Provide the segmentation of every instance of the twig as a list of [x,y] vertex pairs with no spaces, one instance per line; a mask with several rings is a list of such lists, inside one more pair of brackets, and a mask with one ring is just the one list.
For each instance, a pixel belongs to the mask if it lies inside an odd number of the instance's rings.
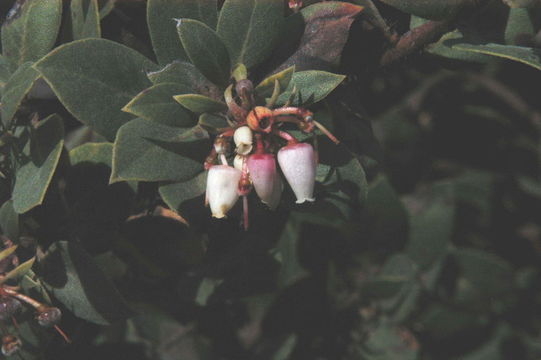
[[444,20],[440,21],[429,21],[403,34],[395,45],[384,53],[380,61],[381,66],[386,66],[414,52],[423,48],[429,44],[439,39],[440,37],[451,29],[453,21],[451,20]]

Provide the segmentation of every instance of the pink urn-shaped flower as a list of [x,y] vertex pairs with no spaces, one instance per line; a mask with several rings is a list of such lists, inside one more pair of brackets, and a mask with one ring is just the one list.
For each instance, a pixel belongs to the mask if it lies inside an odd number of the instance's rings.
[[256,192],[260,199],[272,209],[276,208],[280,199],[281,191],[281,181],[277,172],[275,156],[267,153],[257,154],[257,153],[250,156],[247,163],[251,179]]
[[297,199],[296,203],[300,204],[306,201],[314,201],[313,193],[315,181],[316,169],[316,162],[314,150],[310,144],[304,143],[294,143],[281,148],[278,153],[278,161],[284,175],[291,187]]
[[230,166],[224,165],[215,165],[210,168],[208,172],[206,194],[207,198],[213,217],[220,218],[224,218],[229,210],[234,206],[239,197],[237,189],[242,172]]

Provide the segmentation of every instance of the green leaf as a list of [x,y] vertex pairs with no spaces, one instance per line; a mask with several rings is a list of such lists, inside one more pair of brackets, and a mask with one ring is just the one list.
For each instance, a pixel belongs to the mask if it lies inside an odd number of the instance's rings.
[[494,44],[492,43],[484,45],[479,45],[460,43],[452,46],[453,49],[468,52],[484,54],[516,61],[526,64],[535,68],[541,70],[541,49],[518,46]]
[[71,12],[72,33],[74,41],[86,38],[100,38],[101,36],[100,18],[98,0],[71,0],[70,8]]
[[196,122],[194,116],[180,106],[173,98],[174,94],[189,93],[191,89],[179,84],[171,83],[162,83],[153,86],[143,91],[130,101],[122,110],[130,113],[136,116],[171,126],[181,127],[185,128],[194,126]]
[[0,227],[3,234],[16,243],[19,237],[20,228],[19,227],[19,215],[15,211],[13,207],[13,201],[8,199],[0,208]]
[[35,64],[35,68],[39,70],[65,107],[78,119],[112,142],[119,127],[134,117],[121,111],[122,107],[140,92],[151,85],[144,72],[156,69],[156,65],[137,52],[120,44],[108,40],[98,39],[84,39],[61,46]]
[[147,120],[138,118],[128,123],[120,129],[115,144],[113,154],[113,166],[110,182],[125,180],[150,181],[181,181],[191,179],[202,170],[204,160],[211,147],[206,132],[198,126],[188,130],[168,126]]
[[[396,359],[405,360],[419,360],[419,351],[418,346],[412,346],[411,342],[414,341],[414,335],[405,328],[396,327],[389,323],[381,322],[375,329],[371,329],[366,336],[360,349],[360,358],[370,360]],[[410,339],[409,343],[406,339]]]
[[505,299],[514,289],[514,273],[512,267],[502,259],[492,254],[473,249],[457,249],[452,254],[452,259],[456,265],[459,276],[455,292],[457,301],[471,303],[481,307],[487,310],[487,303],[494,304]]
[[88,163],[103,164],[111,167],[112,162],[113,144],[111,143],[104,142],[102,143],[86,143],[77,147],[73,149],[69,152],[70,162],[72,166],[75,166],[82,163]]
[[115,4],[117,0],[104,0],[101,2],[105,4],[101,5],[103,4],[100,4],[99,15],[100,16],[100,20],[104,18],[112,12],[113,9],[114,11]]
[[19,265],[14,269],[9,271],[4,277],[0,279],[0,285],[11,279],[19,279],[29,272],[29,271],[32,267],[35,261],[35,257],[32,257],[32,258]]
[[435,20],[439,20],[451,18],[467,3],[467,0],[411,0],[407,1],[399,0],[383,0],[381,1],[396,8],[406,13],[428,19]]
[[116,288],[97,266],[88,253],[77,243],[73,242],[60,241],[53,244],[48,250],[45,257],[40,263],[40,274],[47,288],[55,298],[78,317],[94,323],[105,325],[124,319],[132,314]]
[[226,118],[223,116],[207,113],[203,113],[199,118],[199,125],[209,132],[213,133],[217,133],[217,130],[229,127],[229,124]]
[[2,55],[0,53],[0,96],[2,92],[2,89],[5,85],[9,78],[11,77],[12,73],[11,69],[11,65],[8,59]]
[[438,260],[445,256],[452,238],[455,220],[454,188],[452,184],[441,184],[433,188],[431,193],[426,196],[418,196],[407,199],[406,203],[409,204],[410,222],[409,240],[405,252],[423,269],[425,269]]
[[13,75],[8,80],[2,92],[1,101],[1,114],[2,122],[5,127],[9,127],[14,116],[17,111],[19,106],[26,95],[28,93],[39,76],[39,73],[33,68],[31,62],[27,62],[19,67]]
[[203,23],[195,20],[187,19],[178,19],[177,24],[178,35],[187,54],[190,60],[207,79],[218,85],[224,86],[228,83],[230,76],[231,65],[227,49],[222,41],[218,36],[216,32]]
[[297,335],[293,334],[291,335],[290,335],[282,342],[280,346],[277,350],[272,356],[272,360],[286,360],[291,359],[291,356],[293,352],[298,341]]
[[288,87],[285,92],[281,94],[278,100],[278,104],[281,105],[285,104],[291,96],[294,88],[298,90],[294,97],[291,105],[296,106],[301,106],[315,103],[322,100],[340,84],[345,78],[345,76],[322,71],[312,70],[294,73]]
[[16,2],[2,26],[1,32],[2,48],[3,55],[7,57],[13,63],[17,66],[29,61],[35,61],[46,55],[53,46],[56,40],[60,25],[62,9],[62,0],[27,0]]
[[151,39],[155,54],[160,64],[168,64],[176,60],[187,60],[188,58],[179,40],[175,27],[175,19],[193,19],[198,20],[206,24],[213,29],[216,27],[217,17],[217,0],[149,0],[147,4],[147,21]]
[[409,279],[404,276],[381,276],[376,278],[368,280],[362,284],[360,291],[362,295],[368,299],[372,300],[376,300],[381,299],[392,297],[398,294],[405,284]]
[[12,196],[14,210],[18,213],[21,214],[42,203],[48,187],[60,158],[64,141],[64,131],[62,119],[56,115],[52,115],[39,122],[24,150],[22,156],[21,165],[16,172],[16,176],[14,188]]
[[180,104],[187,109],[195,113],[199,114],[207,112],[220,112],[225,111],[228,109],[226,104],[220,101],[213,100],[213,99],[202,95],[196,94],[185,94],[183,95],[177,95],[173,97]]
[[290,67],[266,78],[257,85],[255,89],[258,96],[263,97],[269,97],[272,95],[275,85],[275,81],[277,80],[279,84],[282,91],[287,89],[295,71],[295,65]]
[[189,201],[205,193],[206,189],[207,172],[203,171],[191,179],[183,182],[167,184],[159,186],[159,191],[160,195],[169,208],[172,209],[181,214],[184,212]]
[[0,261],[4,260],[5,259],[14,253],[18,246],[16,245],[15,245],[0,251]]
[[149,78],[154,84],[169,83],[174,83],[191,89],[190,93],[196,93],[208,96],[214,98],[219,98],[223,94],[216,86],[206,79],[192,63],[178,61],[167,65],[163,68],[157,71],[151,72],[147,74]]
[[298,14],[288,17],[279,40],[280,47],[275,50],[277,61],[283,62],[283,56],[287,56],[285,61],[277,68],[282,69],[295,65],[297,70],[330,70],[339,65],[342,52],[349,35],[350,26],[364,7],[341,1],[326,1],[317,3],[303,8]]
[[283,14],[284,10],[284,5],[282,0],[226,0],[220,12],[217,28],[217,33],[223,40],[230,54],[232,64],[235,65],[240,63],[244,64],[247,68],[251,68],[260,63],[270,54],[280,33],[284,18]]
[[201,282],[197,290],[195,301],[196,304],[200,306],[206,306],[209,298],[212,296],[217,287],[223,283],[223,279],[204,278]]
[[505,30],[505,40],[506,44],[515,45],[520,45],[516,42],[521,36],[526,35],[533,37],[535,34],[534,26],[530,17],[529,10],[526,8],[512,8],[509,10],[509,14]]

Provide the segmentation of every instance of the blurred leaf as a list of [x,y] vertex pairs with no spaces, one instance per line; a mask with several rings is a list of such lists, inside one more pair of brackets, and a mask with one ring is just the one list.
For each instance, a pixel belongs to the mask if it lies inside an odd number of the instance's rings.
[[394,322],[399,323],[403,322],[411,316],[417,308],[421,292],[421,287],[417,280],[419,273],[418,266],[405,254],[399,253],[390,257],[384,264],[379,275],[385,277],[402,277],[404,280],[403,284],[396,296],[384,299],[381,303],[382,309],[391,316]]
[[206,306],[209,298],[210,298],[216,289],[223,281],[223,279],[218,279],[204,278],[201,282],[198,288],[195,300],[195,303],[200,306]]
[[408,225],[408,215],[403,205],[387,177],[381,175],[373,179],[368,186],[367,200],[362,209],[362,214],[360,227],[366,238],[365,244],[371,248],[381,249],[386,253],[396,249],[402,248],[407,239]]
[[423,269],[427,268],[436,261],[444,257],[447,252],[453,233],[455,218],[454,189],[452,184],[440,184],[435,186],[427,197],[422,197],[412,198],[408,201],[410,216],[410,224],[409,241],[406,248],[406,253]]
[[0,227],[3,234],[16,243],[19,237],[20,230],[19,225],[19,215],[15,211],[13,207],[13,200],[7,200],[0,208]]
[[9,126],[19,107],[24,98],[30,90],[32,86],[39,76],[39,73],[33,68],[31,62],[28,62],[21,65],[9,79],[6,84],[2,92],[1,100],[1,113],[2,123],[7,127]]
[[419,354],[418,350],[419,346],[413,334],[408,329],[395,327],[390,324],[381,323],[378,327],[374,329],[367,334],[367,339],[364,341],[362,350],[360,351],[363,359],[372,360],[384,360],[388,359],[407,360],[414,360],[419,359]]
[[340,84],[345,78],[345,76],[322,71],[313,70],[309,71],[295,72],[287,88],[280,96],[277,103],[281,105],[285,104],[292,94],[293,89],[296,88],[298,91],[293,98],[291,106],[301,106],[315,103],[322,100]]
[[134,117],[121,111],[122,107],[140,92],[151,85],[144,72],[156,69],[156,65],[140,54],[133,50],[120,44],[108,40],[98,39],[86,39],[66,44],[56,49],[37,63],[35,65],[63,104],[76,118],[87,125],[110,141],[114,140],[118,128]]
[[[280,42],[283,48],[276,53],[280,54],[284,52],[294,52],[279,66],[279,70],[295,65],[297,71],[308,70],[330,70],[339,64],[340,58],[348,37],[350,26],[363,8],[359,6],[345,2],[338,1],[318,2],[304,8],[299,13],[287,18],[287,22],[283,29]],[[302,36],[298,43],[295,35],[300,29]]]
[[168,207],[182,214],[186,202],[203,194],[206,190],[206,184],[207,172],[203,171],[191,179],[183,182],[161,185],[159,188],[159,192],[162,198]]
[[535,5],[536,1],[537,0],[503,0],[503,2],[512,8],[520,8],[531,7],[529,6]]
[[423,310],[417,321],[433,339],[446,339],[460,334],[468,329],[482,327],[487,325],[488,319],[477,313],[468,312],[456,307],[438,303],[432,303]]
[[231,57],[231,62],[233,66],[240,63],[244,64],[247,68],[251,68],[260,63],[271,53],[281,29],[284,19],[283,13],[284,9],[284,5],[282,0],[226,0],[220,12],[217,28],[217,32],[224,42]]
[[381,1],[409,14],[414,15],[433,20],[439,20],[451,18],[456,15],[459,10],[465,5],[467,4],[467,0],[411,0],[407,1],[399,0],[383,0]]
[[478,45],[462,43],[459,43],[452,45],[452,49],[469,52],[484,54],[516,61],[529,65],[537,69],[541,70],[541,49],[518,46],[494,44]]
[[60,25],[62,9],[62,0],[22,0],[15,3],[1,29],[2,51],[4,56],[17,66],[29,61],[35,61],[46,55],[55,43]]
[[505,301],[510,294],[514,289],[514,273],[512,267],[500,258],[494,255],[479,250],[471,249],[457,249],[452,254],[452,258],[457,266],[459,277],[457,281],[456,299],[462,302],[476,303],[483,308],[486,308],[494,305],[500,301]]
[[55,298],[63,304],[78,317],[94,323],[105,325],[124,319],[132,314],[113,283],[102,273],[93,260],[84,249],[74,242],[59,241],[53,244],[48,250],[44,259],[40,262],[41,274],[47,288]]
[[513,8],[509,10],[509,15],[505,31],[505,40],[506,44],[515,45],[519,45],[516,40],[522,35],[529,35],[532,37],[535,35],[534,28],[528,9],[524,8]]
[[272,94],[275,86],[275,82],[277,79],[280,85],[281,92],[287,89],[295,71],[295,66],[290,67],[266,78],[262,81],[256,86],[255,90],[258,96],[263,97],[270,97]]
[[205,77],[214,83],[225,87],[229,80],[231,65],[228,52],[223,42],[213,30],[203,23],[195,20],[187,19],[179,19],[177,22],[177,29],[183,46],[190,60]]
[[538,180],[528,177],[524,176],[520,176],[518,177],[517,178],[518,184],[522,191],[523,191],[529,194],[538,198],[541,198],[541,181],[536,181]]
[[194,126],[196,122],[193,115],[186,111],[174,100],[173,96],[179,94],[186,93],[190,93],[190,89],[182,85],[173,83],[161,83],[144,90],[131,100],[122,110],[130,113],[142,118],[164,124],[165,125],[185,128]]
[[86,38],[101,38],[100,16],[98,4],[98,0],[71,0],[70,6],[71,14],[71,20],[73,36],[74,41]]
[[168,126],[147,120],[138,118],[128,123],[119,130],[113,153],[113,167],[111,177],[111,182],[126,180],[149,181],[181,181],[191,179],[203,169],[202,165],[205,157],[210,148],[207,133],[198,126],[187,130]]
[[276,351],[272,357],[272,360],[286,360],[290,359],[294,349],[298,341],[297,336],[298,335],[292,334],[294,335],[289,335],[283,342],[280,346],[278,350]]
[[0,261],[4,260],[5,259],[14,253],[18,246],[16,245],[15,245],[0,251]]
[[35,261],[35,257],[30,258],[32,259],[26,261],[7,273],[4,277],[0,279],[0,285],[11,279],[19,279],[29,272],[29,271],[32,267]]
[[220,101],[213,100],[213,99],[202,95],[196,94],[185,94],[183,95],[177,95],[173,97],[174,99],[184,107],[194,113],[199,114],[207,112],[211,113],[216,112],[220,112],[225,111],[228,109],[226,104]]
[[30,140],[23,151],[23,159],[20,167],[17,171],[12,197],[14,210],[18,213],[21,214],[42,203],[60,158],[64,141],[64,131],[62,119],[56,115],[52,115],[39,122],[37,127]]
[[363,283],[360,292],[362,296],[368,299],[373,300],[377,300],[381,299],[388,298],[395,296],[401,291],[405,283],[411,280],[404,276],[380,276],[369,280]]
[[157,71],[151,72],[147,74],[149,78],[154,84],[169,83],[174,83],[187,88],[191,89],[190,93],[196,93],[208,96],[216,99],[217,97],[222,95],[219,89],[202,75],[192,63],[178,61],[180,62],[174,62]]
[[154,51],[159,63],[165,65],[177,60],[187,60],[188,58],[179,40],[175,25],[175,20],[180,19],[192,19],[201,21],[213,29],[216,27],[217,15],[217,0],[149,0],[147,3],[147,21]]

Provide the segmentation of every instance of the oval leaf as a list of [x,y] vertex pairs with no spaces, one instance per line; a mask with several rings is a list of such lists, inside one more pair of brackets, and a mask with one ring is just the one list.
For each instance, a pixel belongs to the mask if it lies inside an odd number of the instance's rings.
[[541,49],[518,46],[494,44],[490,43],[485,45],[463,44],[456,44],[452,46],[453,49],[468,52],[484,54],[516,61],[526,64],[535,68],[541,70]]
[[468,1],[466,0],[411,0],[407,1],[401,0],[383,0],[381,1],[406,13],[422,17],[427,19],[440,20],[453,17]]
[[208,96],[214,98],[219,98],[223,93],[213,84],[205,78],[197,68],[192,63],[181,61],[174,62],[157,71],[151,72],[147,74],[148,78],[155,84],[166,83],[175,83],[191,89],[190,93],[196,93]]
[[181,181],[190,179],[202,170],[202,166],[205,156],[210,150],[210,144],[207,133],[198,126],[188,130],[171,127],[143,119],[135,119],[125,125],[120,129],[114,146],[111,182],[126,180],[149,181]]
[[71,12],[72,33],[74,41],[86,38],[100,38],[101,36],[100,18],[98,0],[71,0],[70,8]]
[[173,83],[163,83],[153,86],[143,91],[129,102],[122,110],[140,117],[167,125],[181,127],[191,127],[195,125],[196,121],[194,116],[180,106],[173,98],[174,94],[185,93],[189,93],[191,89],[181,85]]
[[157,59],[160,64],[168,64],[176,60],[187,60],[188,58],[180,42],[175,28],[175,24],[174,20],[183,18],[199,20],[206,24],[213,29],[216,27],[217,17],[217,0],[149,0],[147,4],[147,21],[152,43]]
[[189,19],[179,19],[177,23],[177,29],[183,46],[190,60],[201,72],[204,76],[215,84],[224,86],[228,83],[230,76],[230,70],[231,66],[229,56],[226,47],[214,31],[206,25],[198,21]]
[[32,259],[26,261],[7,273],[4,277],[0,279],[0,285],[11,279],[19,279],[27,273],[32,267],[35,261],[35,257],[30,258]]
[[134,117],[121,111],[124,105],[140,92],[151,85],[145,74],[145,70],[156,70],[156,65],[136,51],[117,43],[108,40],[98,39],[86,39],[66,44],[54,50],[35,65],[66,108],[78,119],[109,140],[113,141],[118,128]]
[[10,59],[13,64],[20,65],[29,61],[35,61],[46,55],[53,46],[56,40],[61,21],[62,5],[62,0],[27,0],[23,1],[17,1],[9,13],[2,27],[1,32],[2,47],[3,55]]
[[313,4],[305,8],[298,14],[288,17],[286,25],[280,39],[280,47],[275,52],[273,63],[281,64],[277,69],[283,69],[295,65],[297,70],[330,70],[339,63],[341,54],[348,37],[350,27],[358,14],[362,11],[363,7],[344,2],[330,1]]
[[2,92],[1,103],[1,113],[2,123],[8,128],[10,127],[10,123],[23,99],[30,90],[39,76],[39,72],[34,69],[31,62],[27,62],[19,67],[15,73],[8,80]]
[[280,86],[280,90],[286,90],[292,78],[295,71],[295,66],[291,66],[291,67],[270,76],[265,79],[258,84],[255,89],[258,96],[265,97],[269,97],[272,95],[275,85],[275,81],[277,80]]
[[[19,215],[15,211],[13,207],[13,201],[8,199],[0,208],[0,226],[2,233],[10,239],[15,242],[18,240],[20,231],[19,226]],[[0,254],[0,260],[4,259]]]
[[304,71],[294,73],[291,81],[287,89],[278,99],[278,104],[281,105],[285,104],[292,95],[293,88],[298,89],[293,98],[292,105],[297,106],[305,105],[315,103],[323,99],[345,79],[345,76],[322,71],[312,70],[314,71]]
[[228,109],[226,104],[222,102],[214,100],[208,97],[202,95],[196,94],[186,94],[184,95],[178,95],[174,96],[174,99],[183,106],[189,110],[195,113],[214,112],[218,112],[225,111]]
[[111,281],[106,277],[86,251],[79,244],[72,242],[60,241],[53,244],[48,250],[45,257],[40,263],[40,273],[44,281],[44,285],[52,294],[56,298],[78,317],[99,324],[106,325],[116,321],[124,319],[132,314],[118,291]]
[[18,213],[21,214],[42,203],[48,187],[57,166],[62,150],[64,142],[64,131],[62,119],[56,115],[52,115],[47,118],[39,122],[37,127],[30,140],[23,151],[23,159],[20,168],[17,170],[14,188],[12,196],[14,210]]
[[233,65],[241,63],[250,68],[262,62],[271,52],[280,33],[284,18],[283,14],[284,8],[283,0],[226,0],[220,12],[217,28],[218,35],[222,38],[228,49],[231,59]]

